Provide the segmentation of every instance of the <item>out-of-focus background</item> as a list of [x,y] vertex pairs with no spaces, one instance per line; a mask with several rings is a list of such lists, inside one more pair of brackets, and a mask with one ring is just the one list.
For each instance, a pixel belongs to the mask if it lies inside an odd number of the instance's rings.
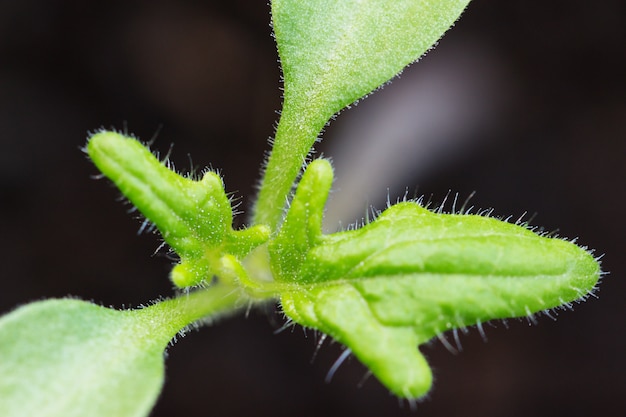
[[[326,341],[313,362],[317,337],[299,328],[274,334],[284,321],[274,305],[190,334],[169,350],[165,388],[153,416],[205,415],[340,416],[350,415],[395,416],[622,416],[626,411],[625,207],[626,149],[626,3],[619,0],[492,1],[476,0],[440,45],[393,83],[333,121],[316,152],[332,157],[338,174],[325,228],[331,231],[362,218],[369,204],[383,209],[387,197],[425,195],[440,203],[449,191],[463,199],[476,191],[471,203],[479,208],[495,207],[495,215],[535,215],[533,223],[595,249],[608,272],[596,298],[560,314],[556,323],[544,316],[532,327],[525,320],[486,326],[486,343],[475,329],[461,338],[463,353],[454,356],[438,341],[422,348],[435,370],[435,388],[414,414],[372,378],[361,383],[366,371],[354,358],[341,366],[329,384],[323,380],[342,349]],[[32,300],[70,295],[117,307],[137,305],[173,292],[168,277],[171,261],[162,256],[151,256],[159,241],[154,235],[136,235],[140,225],[116,199],[120,195],[105,181],[90,178],[97,172],[80,151],[88,132],[104,126],[127,130],[146,140],[156,135],[154,147],[165,154],[173,143],[172,158],[181,170],[210,165],[223,173],[228,190],[243,196],[241,209],[248,210],[280,102],[278,63],[269,25],[269,8],[265,1],[81,1],[5,0],[0,3],[0,241],[0,313]]]

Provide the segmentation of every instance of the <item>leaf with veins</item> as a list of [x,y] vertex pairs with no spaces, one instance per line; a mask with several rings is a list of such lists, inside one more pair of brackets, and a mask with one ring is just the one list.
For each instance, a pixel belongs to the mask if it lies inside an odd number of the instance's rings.
[[431,388],[432,376],[429,366],[417,347],[446,331],[510,317],[524,317],[583,298],[594,289],[600,274],[599,265],[590,253],[571,242],[539,235],[525,227],[478,215],[433,213],[415,202],[403,202],[388,208],[374,221],[358,229],[323,236],[320,228],[323,209],[332,180],[332,169],[326,160],[317,160],[310,164],[299,185],[280,233],[270,244],[270,257],[284,312],[294,321],[304,326],[318,329],[344,344],[395,394],[409,398],[421,397]]

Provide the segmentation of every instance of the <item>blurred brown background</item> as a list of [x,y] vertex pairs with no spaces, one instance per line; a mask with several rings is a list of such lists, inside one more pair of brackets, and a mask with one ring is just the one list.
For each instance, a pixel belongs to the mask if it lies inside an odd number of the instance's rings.
[[[311,365],[316,337],[299,329],[273,334],[283,323],[274,306],[191,333],[169,351],[166,386],[153,415],[392,416],[622,416],[626,411],[625,259],[626,97],[626,4],[620,0],[526,1],[491,2],[476,0],[439,46],[393,84],[341,116],[328,129],[318,151],[335,159],[338,189],[331,204],[331,228],[354,221],[369,203],[383,209],[388,187],[392,199],[405,192],[431,195],[440,202],[450,189],[465,198],[475,189],[474,206],[495,208],[496,215],[537,214],[534,223],[596,249],[610,275],[604,279],[599,296],[552,320],[544,316],[530,329],[525,320],[486,326],[486,344],[475,329],[461,339],[465,351],[454,356],[437,341],[422,349],[435,369],[435,388],[414,414],[371,378],[359,387],[365,369],[353,359],[341,367],[329,385],[323,379],[342,349],[327,342]],[[170,261],[162,256],[151,256],[159,241],[152,235],[135,235],[140,223],[125,212],[129,208],[115,201],[119,194],[105,182],[89,178],[96,172],[80,151],[88,132],[103,127],[125,128],[146,140],[159,131],[154,147],[165,153],[174,142],[172,157],[182,171],[190,168],[188,153],[197,167],[212,166],[222,171],[228,190],[244,196],[242,209],[248,209],[280,103],[278,63],[269,25],[269,8],[265,1],[118,1],[4,0],[0,2],[0,195],[1,267],[0,313],[32,300],[70,295],[117,307],[136,305],[173,292],[167,278]],[[404,143],[407,160],[395,161],[396,142],[360,140],[359,126],[379,126]],[[366,189],[348,180],[364,166],[381,170]],[[383,114],[378,125],[371,114]]]

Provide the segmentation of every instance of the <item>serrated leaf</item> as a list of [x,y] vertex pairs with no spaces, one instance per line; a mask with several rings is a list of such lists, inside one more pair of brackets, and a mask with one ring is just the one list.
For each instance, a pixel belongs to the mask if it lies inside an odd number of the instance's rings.
[[198,180],[182,176],[171,170],[135,138],[125,136],[116,132],[102,131],[89,138],[86,150],[93,162],[104,175],[108,177],[145,217],[156,225],[164,239],[181,258],[181,262],[172,269],[171,279],[178,287],[187,287],[209,281],[215,275],[220,275],[223,256],[230,255],[240,259],[269,238],[269,229],[264,225],[255,226],[242,230],[232,230],[233,212],[221,178],[216,172],[208,171]]
[[540,311],[557,307],[586,296],[594,287],[600,275],[599,263],[585,250],[568,241],[538,235],[525,227],[478,215],[433,213],[415,202],[400,203],[387,209],[373,222],[359,229],[328,235],[321,234],[320,220],[332,177],[331,167],[326,163],[314,161],[304,174],[280,234],[269,247],[284,312],[297,323],[320,330],[344,344],[396,395],[411,398],[420,397],[429,390],[432,380],[430,369],[417,347],[445,331],[503,318],[528,316]]

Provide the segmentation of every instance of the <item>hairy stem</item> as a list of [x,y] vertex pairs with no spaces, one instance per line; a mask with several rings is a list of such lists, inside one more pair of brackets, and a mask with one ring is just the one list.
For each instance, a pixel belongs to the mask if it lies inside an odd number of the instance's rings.
[[178,332],[187,326],[201,319],[213,318],[225,314],[234,313],[241,307],[245,306],[250,298],[238,288],[233,286],[217,283],[207,288],[183,294],[171,299],[165,300],[138,311],[136,313],[145,315],[146,319],[150,321],[161,329],[168,328],[170,337],[174,337]]
[[263,177],[258,198],[255,205],[253,223],[266,225],[271,227],[273,232],[276,232],[284,214],[284,209],[287,203],[296,180],[316,139],[327,119],[325,115],[314,120],[310,119],[308,115],[315,112],[297,105],[285,105],[279,122],[272,150]]

